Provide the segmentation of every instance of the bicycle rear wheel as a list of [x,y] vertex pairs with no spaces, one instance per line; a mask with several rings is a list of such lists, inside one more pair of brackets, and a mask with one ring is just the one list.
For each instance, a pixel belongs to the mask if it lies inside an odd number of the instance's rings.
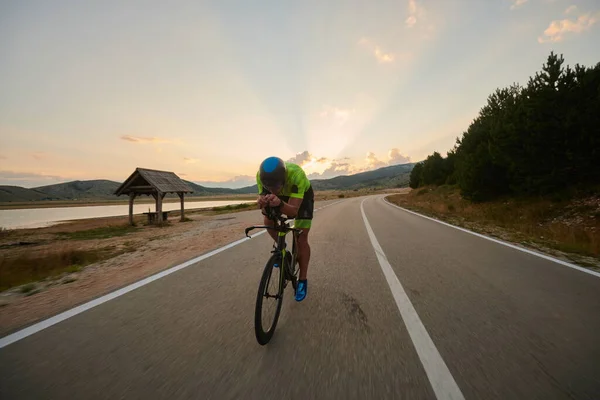
[[276,269],[273,264],[280,263],[278,254],[273,254],[266,265],[261,278],[257,295],[255,311],[255,330],[256,338],[259,344],[264,345],[268,343],[273,336],[278,320],[282,305],[283,297],[283,286],[284,280],[283,273],[283,266],[281,265]]

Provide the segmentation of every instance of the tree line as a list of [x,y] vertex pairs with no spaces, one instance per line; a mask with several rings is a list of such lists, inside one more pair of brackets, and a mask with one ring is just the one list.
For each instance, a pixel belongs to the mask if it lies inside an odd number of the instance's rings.
[[541,71],[530,77],[526,87],[516,84],[497,90],[489,96],[485,105],[444,159],[437,151],[414,166],[410,178],[410,188],[416,188],[426,185],[456,184],[460,189],[462,196],[473,201],[485,201],[507,195],[546,195],[574,187],[586,187],[600,183],[600,62],[590,68],[579,65],[563,67],[564,59],[551,52]]

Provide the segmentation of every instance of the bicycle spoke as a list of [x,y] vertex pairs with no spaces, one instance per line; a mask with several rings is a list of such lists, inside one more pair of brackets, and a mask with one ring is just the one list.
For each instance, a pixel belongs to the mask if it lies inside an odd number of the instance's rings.
[[266,266],[262,276],[258,294],[255,313],[255,331],[258,342],[262,345],[267,344],[274,332],[281,308],[283,298],[281,288],[283,269],[284,265],[280,265],[275,269],[274,264],[277,260],[276,256],[272,256]]

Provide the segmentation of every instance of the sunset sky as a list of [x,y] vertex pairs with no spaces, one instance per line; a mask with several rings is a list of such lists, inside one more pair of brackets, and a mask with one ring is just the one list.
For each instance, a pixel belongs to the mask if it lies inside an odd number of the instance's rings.
[[271,154],[303,164],[312,178],[353,173],[392,164],[420,161],[434,151],[446,154],[496,88],[518,82],[526,85],[528,77],[540,70],[551,50],[564,55],[566,63],[591,66],[600,61],[600,2],[596,0],[525,0],[265,1],[16,1],[0,0],[0,185],[37,186],[73,180],[104,179],[123,181],[137,166],[175,172],[184,179],[211,186],[241,187],[251,184],[260,161]]

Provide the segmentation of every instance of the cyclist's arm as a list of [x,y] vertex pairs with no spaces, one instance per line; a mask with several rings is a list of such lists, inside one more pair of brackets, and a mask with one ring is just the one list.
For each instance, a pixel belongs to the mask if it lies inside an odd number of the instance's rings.
[[295,217],[297,214],[303,199],[301,198],[290,197],[288,202],[287,203],[282,201],[281,204],[280,208],[281,212],[291,218]]
[[257,170],[256,177],[256,181],[257,185],[258,193],[257,203],[262,210],[264,215],[264,207],[268,204],[268,200],[267,195],[268,193],[264,188],[261,181],[260,180],[259,173]]
[[295,170],[293,175],[291,179],[293,183],[291,187],[291,192],[287,204],[282,202],[282,212],[286,214],[289,217],[295,217],[298,212],[304,197],[305,193],[310,187],[310,182],[307,178],[304,171],[300,168]]

